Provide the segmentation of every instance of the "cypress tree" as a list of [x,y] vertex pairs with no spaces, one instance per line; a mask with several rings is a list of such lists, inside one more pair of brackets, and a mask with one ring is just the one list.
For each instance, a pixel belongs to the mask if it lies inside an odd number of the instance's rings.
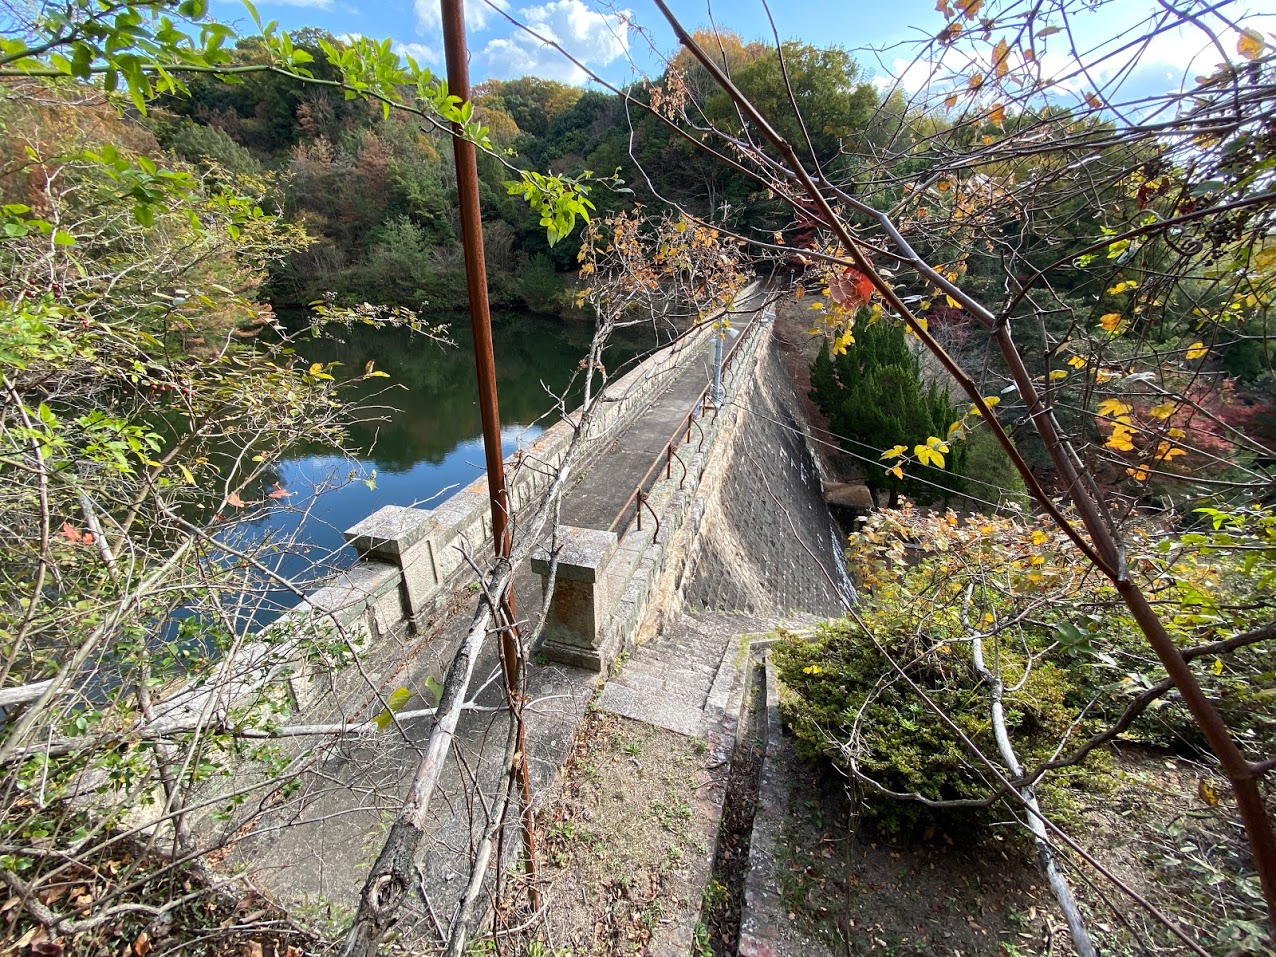
[[961,492],[966,449],[961,443],[954,444],[946,457],[946,469],[911,464],[903,481],[886,472],[884,464],[879,464],[881,451],[902,444],[910,449],[933,436],[946,437],[948,425],[958,417],[947,388],[934,383],[923,385],[919,358],[909,349],[902,323],[880,322],[856,326],[856,340],[843,355],[832,356],[827,342],[811,366],[811,397],[828,418],[844,449],[858,460],[869,489],[889,491],[893,503],[902,491],[924,502]]

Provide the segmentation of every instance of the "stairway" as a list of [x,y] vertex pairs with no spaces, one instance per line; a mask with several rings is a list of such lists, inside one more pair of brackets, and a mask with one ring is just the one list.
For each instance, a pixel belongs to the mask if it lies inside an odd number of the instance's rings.
[[807,627],[817,619],[800,614],[780,620],[727,612],[702,612],[682,615],[665,634],[638,647],[607,682],[598,705],[604,711],[717,744],[725,744],[730,752],[745,690],[744,671],[750,642],[780,627],[795,629]]

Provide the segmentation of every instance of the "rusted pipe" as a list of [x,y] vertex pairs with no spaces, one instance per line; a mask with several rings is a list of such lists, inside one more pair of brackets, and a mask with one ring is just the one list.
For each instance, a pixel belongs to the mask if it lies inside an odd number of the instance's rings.
[[[489,492],[494,548],[497,557],[509,557],[512,543],[509,527],[509,500],[505,474],[480,207],[475,144],[465,139],[460,124],[453,124],[452,134],[465,265]],[[441,0],[448,92],[465,102],[470,99],[467,49],[462,0]],[[539,910],[539,893],[536,883],[537,856],[525,740],[525,729],[519,717],[518,726],[520,762],[519,777],[523,803],[523,830],[532,907]],[[517,714],[516,700],[521,684],[521,665],[512,589],[503,608],[506,619],[500,638],[501,661],[511,713]]]

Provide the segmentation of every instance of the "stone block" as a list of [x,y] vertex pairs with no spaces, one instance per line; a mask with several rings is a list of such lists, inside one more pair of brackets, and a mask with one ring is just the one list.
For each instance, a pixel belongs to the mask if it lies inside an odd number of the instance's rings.
[[344,532],[345,541],[362,556],[398,564],[401,556],[423,541],[435,527],[432,511],[391,505],[382,508]]
[[614,653],[604,627],[610,612],[610,592],[607,569],[617,545],[617,538],[614,532],[563,526],[558,531],[559,546],[554,556],[545,548],[534,553],[531,560],[532,570],[542,576],[543,588],[548,588],[551,565],[556,557],[554,593],[548,611],[542,650],[548,659],[600,671],[609,667]]

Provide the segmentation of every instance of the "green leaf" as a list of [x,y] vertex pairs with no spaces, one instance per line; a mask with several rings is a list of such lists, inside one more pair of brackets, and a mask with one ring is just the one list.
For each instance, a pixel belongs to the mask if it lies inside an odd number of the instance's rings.
[[425,681],[427,690],[432,695],[435,707],[439,705],[442,696],[443,688],[439,682],[431,676],[427,676]]
[[384,731],[392,722],[394,713],[401,711],[412,695],[409,689],[400,686],[387,698],[387,707],[373,719],[374,723],[379,730]]

